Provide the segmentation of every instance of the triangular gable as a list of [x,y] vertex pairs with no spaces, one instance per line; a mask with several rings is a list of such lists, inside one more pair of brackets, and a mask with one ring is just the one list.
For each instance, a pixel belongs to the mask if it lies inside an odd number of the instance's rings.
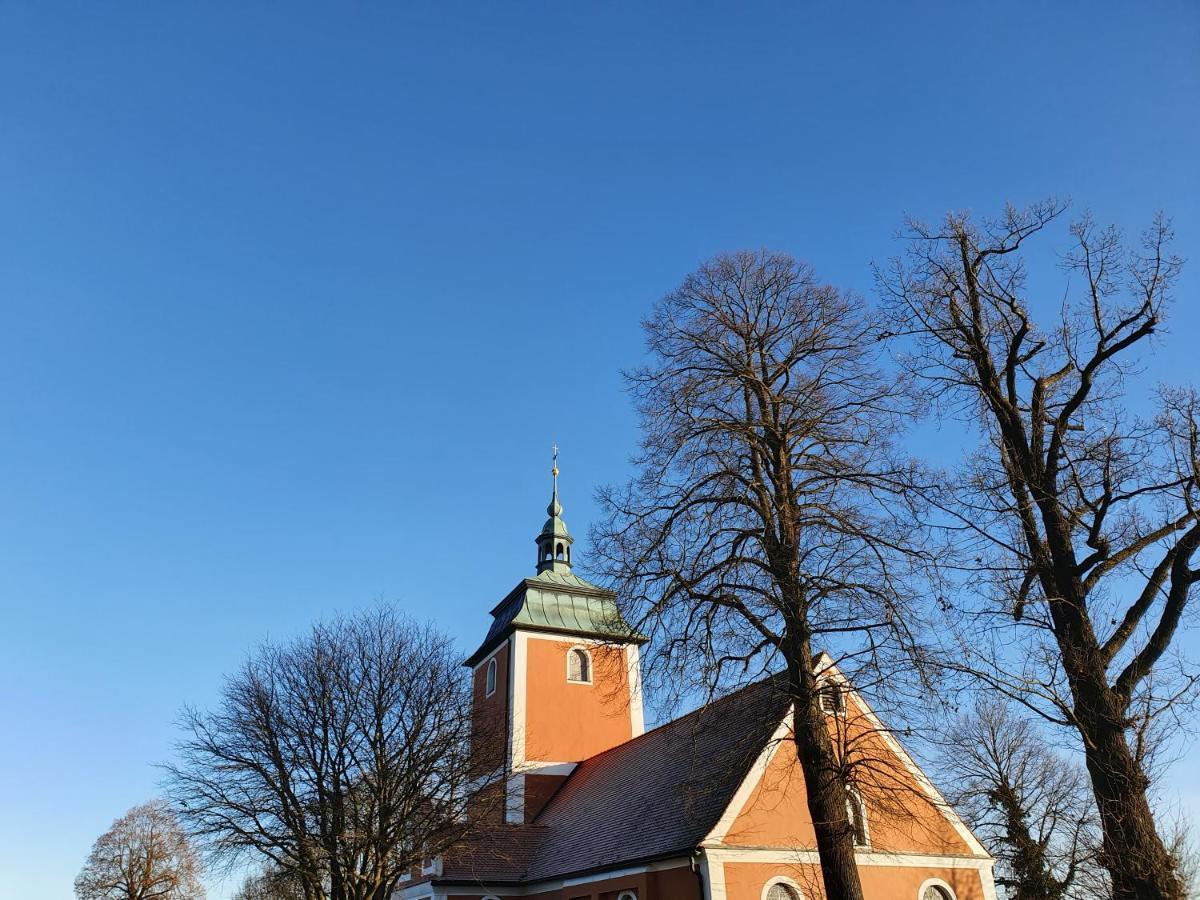
[[[856,707],[860,716],[911,778],[932,809],[937,811],[975,857],[990,858],[989,854],[959,816],[947,803],[917,764],[826,654],[822,653],[817,660],[818,675],[836,682],[844,691],[848,701]],[[704,846],[723,846],[733,829],[736,833],[755,810],[755,804],[760,802],[759,793],[768,772],[778,772],[783,767],[800,765],[790,755],[792,750],[780,758],[781,748],[790,743],[792,711],[791,706],[776,727],[714,826],[702,842]],[[794,786],[800,795],[787,798],[790,805],[804,812],[803,818],[807,820],[807,804],[801,780]],[[807,837],[803,843],[814,846]],[[791,818],[793,829],[795,816]]]
[[821,653],[817,660],[817,674],[835,681],[850,697],[861,710],[864,717],[893,754],[903,765],[919,786],[932,806],[941,813],[976,856],[991,858],[988,852],[959,815],[948,803],[892,732],[882,722],[868,704],[826,653]]

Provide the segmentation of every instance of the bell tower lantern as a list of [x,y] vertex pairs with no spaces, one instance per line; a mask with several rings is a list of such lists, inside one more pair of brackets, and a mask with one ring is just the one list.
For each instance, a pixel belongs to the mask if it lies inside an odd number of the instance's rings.
[[571,573],[571,547],[573,540],[569,533],[565,522],[562,518],[562,507],[558,500],[557,481],[559,470],[557,466],[558,449],[555,445],[553,449],[552,480],[552,497],[547,509],[548,518],[535,540],[538,548],[537,572]]
[[536,575],[522,580],[491,612],[493,620],[484,641],[465,663],[473,670],[473,739],[478,757],[506,777],[505,820],[515,823],[532,821],[550,796],[579,762],[640,735],[644,729],[638,648],[646,641],[622,619],[614,593],[584,580],[572,571],[572,543],[558,495],[558,450],[554,448],[551,500],[547,508],[548,518],[535,539],[537,551]]

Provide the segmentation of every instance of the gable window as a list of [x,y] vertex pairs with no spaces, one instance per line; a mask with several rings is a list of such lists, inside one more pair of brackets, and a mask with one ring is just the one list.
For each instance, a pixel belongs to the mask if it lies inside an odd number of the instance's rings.
[[821,709],[826,713],[841,714],[845,712],[845,700],[844,693],[840,685],[832,682],[827,682],[819,688],[819,697]]
[[775,879],[768,883],[764,890],[763,896],[763,900],[802,900],[802,896],[798,888],[791,881],[780,879]]
[[866,811],[862,798],[858,791],[852,787],[847,787],[846,792],[847,814],[854,833],[854,843],[856,847],[869,847],[869,834],[867,826]]
[[582,683],[591,683],[592,679],[591,658],[587,650],[579,647],[569,649],[567,656],[567,678],[569,682]]
[[488,662],[486,669],[485,682],[485,696],[489,697],[493,695],[496,689],[497,675],[497,660],[494,658]]

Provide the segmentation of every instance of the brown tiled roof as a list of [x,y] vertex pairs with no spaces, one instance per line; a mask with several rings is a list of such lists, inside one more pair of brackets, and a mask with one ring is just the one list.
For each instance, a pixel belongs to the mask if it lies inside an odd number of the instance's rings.
[[776,677],[754,684],[579,764],[533,823],[545,832],[532,857],[523,877],[528,882],[691,851],[710,832],[785,713],[789,702]]
[[503,883],[516,882],[521,880],[546,832],[545,828],[535,825],[496,825],[480,825],[467,839],[462,847],[448,852],[443,857],[443,869],[439,881]]

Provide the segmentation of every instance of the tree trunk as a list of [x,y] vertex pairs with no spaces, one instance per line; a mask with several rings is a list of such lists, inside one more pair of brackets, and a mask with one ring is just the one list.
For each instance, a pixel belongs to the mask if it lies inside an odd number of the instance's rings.
[[847,812],[847,796],[841,769],[818,697],[811,647],[804,640],[798,652],[787,655],[797,663],[789,665],[789,685],[794,711],[794,741],[804,777],[808,806],[815,833],[826,900],[864,900],[855,858],[854,831]]
[[1128,745],[1119,702],[1107,687],[1096,690],[1091,684],[1081,684],[1079,689],[1083,696],[1078,720],[1085,747],[1085,758],[1100,816],[1103,836],[1103,854],[1113,881],[1113,900],[1184,900],[1183,887],[1178,878],[1175,863],[1159,836],[1147,795],[1149,780]]
[[1053,629],[1071,691],[1076,728],[1081,735],[1086,764],[1100,818],[1103,842],[1102,859],[1112,879],[1112,900],[1186,900],[1176,866],[1158,833],[1147,795],[1150,782],[1140,761],[1133,754],[1126,739],[1128,698],[1123,698],[1110,686],[1108,673],[1087,608],[1087,595],[1077,573],[1079,569],[1069,531],[1057,505],[1055,490],[1030,479],[1046,530],[1049,558],[1043,562],[1040,580],[1049,604]]

